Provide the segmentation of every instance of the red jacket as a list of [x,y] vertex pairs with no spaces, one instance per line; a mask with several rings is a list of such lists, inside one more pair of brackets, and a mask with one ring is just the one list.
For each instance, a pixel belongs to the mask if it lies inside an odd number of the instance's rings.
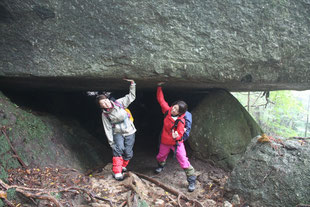
[[[163,127],[161,137],[161,142],[162,144],[171,145],[175,145],[176,143],[172,136],[172,127],[174,126],[175,120],[172,118],[171,113],[171,109],[172,107],[168,105],[169,104],[165,101],[161,86],[158,86],[157,91],[157,99],[161,107],[163,114],[165,114],[168,110],[168,114],[167,115],[164,119]],[[185,114],[183,114],[176,118],[182,120],[178,122],[177,129],[176,129],[179,135],[180,136],[175,139],[177,140],[181,140],[178,142],[183,142],[182,137],[184,133],[185,124],[185,120],[184,118]]]

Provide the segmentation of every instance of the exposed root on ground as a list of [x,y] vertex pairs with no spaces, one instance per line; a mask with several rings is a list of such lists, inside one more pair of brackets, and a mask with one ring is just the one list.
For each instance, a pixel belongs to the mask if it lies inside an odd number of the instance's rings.
[[[8,171],[9,176],[6,182],[0,180],[0,197],[7,206],[23,206],[23,201],[30,205],[37,206],[38,204],[58,207],[71,206],[78,206],[83,202],[85,206],[115,207],[149,206],[154,206],[171,207],[175,206],[184,207],[203,207],[205,199],[210,199],[211,194],[216,194],[215,198],[223,193],[217,193],[214,191],[221,191],[220,186],[223,186],[226,180],[217,180],[218,184],[213,183],[219,188],[206,189],[203,196],[200,188],[198,193],[184,193],[173,187],[163,183],[156,179],[140,173],[129,172],[125,174],[125,180],[120,182],[113,179],[111,175],[110,170],[106,172],[103,171],[90,174],[87,176],[73,169],[57,168],[47,168],[41,169],[35,168],[31,169],[17,169]],[[10,200],[6,197],[13,188],[18,196]],[[223,203],[219,202],[220,206]]]

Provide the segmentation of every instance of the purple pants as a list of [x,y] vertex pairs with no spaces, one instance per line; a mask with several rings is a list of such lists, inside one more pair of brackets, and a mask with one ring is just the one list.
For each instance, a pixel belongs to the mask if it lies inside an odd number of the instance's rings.
[[[189,162],[187,157],[185,148],[184,143],[179,143],[179,145],[177,149],[176,157],[181,167],[181,168],[186,169],[190,166],[190,162]],[[170,145],[160,144],[159,152],[157,156],[156,157],[157,161],[160,162],[166,161],[167,158],[170,151],[170,150],[174,151],[175,150],[175,146],[174,145]]]

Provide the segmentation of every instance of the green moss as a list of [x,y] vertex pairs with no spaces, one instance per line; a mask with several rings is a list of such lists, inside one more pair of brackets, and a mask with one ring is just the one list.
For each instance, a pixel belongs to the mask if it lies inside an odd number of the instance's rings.
[[0,154],[2,154],[8,151],[9,149],[10,151],[10,147],[4,135],[1,133],[0,140],[1,140],[0,143]]
[[62,193],[58,193],[52,192],[51,195],[57,199],[55,200],[60,200],[62,196]]
[[27,112],[23,112],[21,116],[17,117],[16,123],[16,127],[18,130],[19,131],[24,132],[26,135],[26,141],[27,141],[31,142],[35,140],[37,142],[43,142],[45,136],[49,136],[51,133],[51,132],[50,128],[46,126],[46,125],[39,117],[35,117],[35,116]]
[[[46,139],[48,137],[52,134],[52,130],[44,122],[41,118],[21,109],[15,104],[11,103],[0,91],[0,101],[6,114],[5,118],[6,117],[14,117],[13,119],[9,118],[4,119],[0,119],[0,126],[9,126],[8,131],[7,129],[8,136],[15,148],[17,152],[19,157],[28,165],[28,159],[35,158],[37,159],[41,157],[40,152],[49,150],[45,148],[49,147],[48,146]],[[0,133],[0,156],[1,154],[0,162],[5,169],[8,169],[20,167],[20,165],[16,158],[12,158],[12,153],[9,144],[3,134]],[[29,144],[32,144],[30,149]]]
[[1,126],[7,126],[9,123],[10,122],[6,119],[2,119],[4,120],[1,120]]
[[9,188],[11,189],[7,190],[7,196],[8,200],[14,200],[16,196],[16,189],[14,188]]
[[19,162],[15,159],[17,158],[13,158],[12,153],[12,151],[7,140],[3,134],[1,137],[0,135],[0,151],[1,157],[0,162],[2,166],[6,169],[15,168],[20,166]]
[[200,157],[211,159],[220,166],[226,169],[232,169],[245,150],[248,144],[252,138],[261,132],[260,128],[234,97],[232,97],[227,91],[211,91],[205,98],[192,112],[195,117],[197,125],[194,125],[192,131],[192,137],[189,141],[191,146]]
[[138,207],[149,207],[149,206],[145,200],[139,200]]
[[2,166],[0,169],[0,179],[6,182],[8,177],[8,175],[4,168]]
[[3,155],[1,161],[2,165],[5,169],[9,169],[16,168],[20,167],[20,165],[16,158],[13,157],[11,153],[7,153]]

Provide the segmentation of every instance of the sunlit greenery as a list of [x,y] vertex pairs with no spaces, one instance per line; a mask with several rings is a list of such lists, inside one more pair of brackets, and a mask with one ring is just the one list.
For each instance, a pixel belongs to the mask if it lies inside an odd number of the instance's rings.
[[[252,92],[232,93],[240,102],[250,113],[261,127],[265,133],[273,136],[290,137],[299,136],[304,137],[306,128],[308,108],[308,95],[305,95],[305,97],[298,97],[294,95],[292,91],[272,91],[268,93],[260,92]],[[308,131],[310,130],[308,126]]]

